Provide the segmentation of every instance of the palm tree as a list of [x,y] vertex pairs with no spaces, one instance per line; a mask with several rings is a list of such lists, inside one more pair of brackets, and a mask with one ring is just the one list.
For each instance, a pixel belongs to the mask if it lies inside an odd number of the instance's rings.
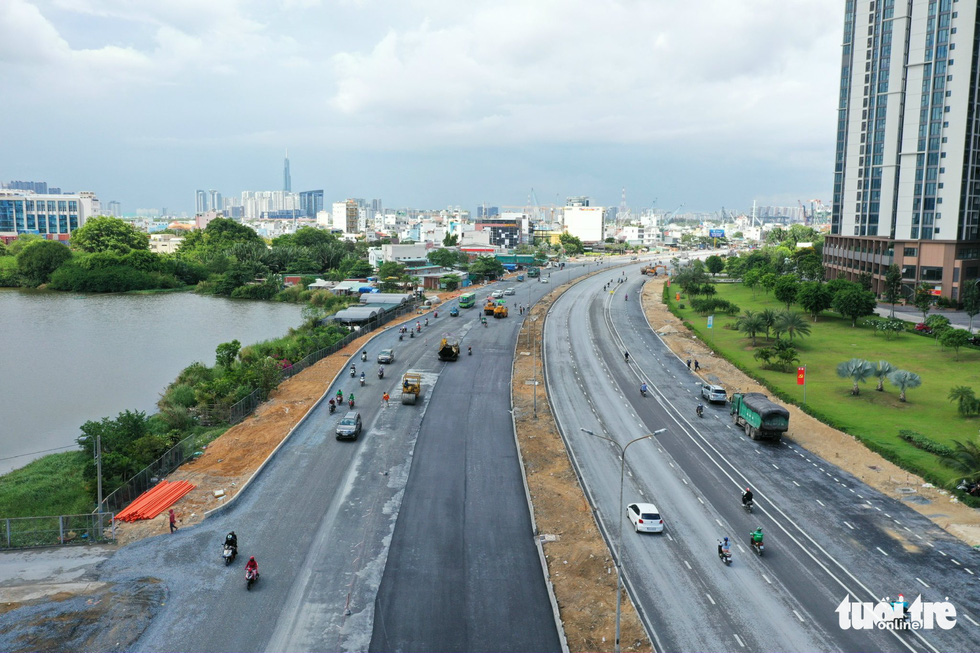
[[900,388],[899,402],[906,402],[906,390],[918,387],[922,384],[920,375],[908,371],[899,369],[889,373],[888,378],[892,384]]
[[741,332],[752,338],[752,345],[756,346],[756,337],[757,333],[765,329],[765,324],[760,315],[750,310],[748,310],[736,320],[736,329]]
[[958,441],[953,441],[954,447],[954,451],[952,455],[943,457],[943,463],[965,475],[962,479],[973,482],[977,482],[980,478],[980,445],[976,442],[969,442],[965,443]]
[[874,366],[869,362],[862,359],[853,358],[848,361],[840,363],[837,367],[837,373],[839,377],[852,379],[853,385],[851,394],[855,396],[859,395],[859,382],[864,382],[873,374]]
[[811,332],[811,327],[802,314],[796,312],[784,311],[777,316],[775,327],[778,333],[788,333],[791,343],[795,335],[808,336]]
[[966,386],[960,385],[952,388],[948,395],[948,400],[958,402],[958,411],[961,416],[967,416],[976,410],[977,404],[977,399],[972,389]]
[[777,317],[776,312],[772,309],[766,309],[758,313],[762,319],[765,326],[766,336],[768,341],[770,330],[775,324]]
[[883,392],[884,381],[888,374],[895,370],[896,368],[888,362],[880,359],[874,367],[873,375],[878,379],[878,383],[876,390],[880,392]]

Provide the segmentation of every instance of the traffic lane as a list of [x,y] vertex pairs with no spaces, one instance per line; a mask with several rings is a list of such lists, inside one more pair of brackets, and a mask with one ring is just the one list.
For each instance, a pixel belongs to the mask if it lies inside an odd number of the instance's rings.
[[508,393],[491,391],[508,385],[513,357],[513,343],[518,321],[507,317],[471,334],[479,354],[445,366],[430,399],[430,415],[422,423],[408,484],[394,532],[378,596],[371,650],[560,650],[560,644],[532,532],[513,435]]
[[[729,432],[728,442],[743,440],[728,454],[741,461],[738,466],[742,471],[756,464],[759,474],[752,477],[761,479],[753,485],[758,497],[766,479],[774,477],[774,471],[783,468],[779,477],[784,479],[788,477],[792,479],[794,475],[801,479],[807,479],[810,472],[809,467],[798,470],[785,469],[782,465],[792,465],[795,461],[786,459],[781,447],[752,442],[731,430],[727,423],[723,428]],[[827,477],[826,482],[819,476],[812,482],[800,483],[793,479],[793,487],[806,487],[810,492],[804,504],[790,504],[818,506],[822,509],[812,516],[811,523],[828,527],[816,537],[816,541],[824,541],[833,542],[840,539],[840,523],[825,511],[823,506],[836,502],[841,505],[849,505],[847,497],[827,497],[822,503],[819,497],[813,498],[814,491],[839,490],[838,494],[854,491],[846,484],[840,481],[838,477],[844,473],[825,462],[821,466],[807,458],[807,462],[814,467],[819,474]],[[833,560],[827,560],[828,567],[833,573],[843,575],[863,568],[866,577],[875,578],[881,569],[874,556],[868,556],[865,552],[875,544],[854,547],[853,543],[847,542],[833,553]],[[854,529],[865,534],[863,539],[880,544],[884,539],[894,544],[893,536],[886,531],[876,539],[870,536],[878,531],[873,523],[864,528],[857,526],[855,521]],[[693,422],[682,416],[680,418],[690,427],[697,425],[703,433],[706,429],[719,428],[713,422],[697,420]],[[837,597],[826,612],[830,612],[838,604],[841,597]],[[904,507],[909,516],[923,520],[913,511]],[[787,486],[772,488],[774,497]],[[768,459],[772,455],[779,455],[780,459],[776,463]],[[900,570],[895,570],[896,578],[902,578],[904,573]],[[752,451],[758,458],[745,457],[748,451]],[[833,622],[835,615],[830,613],[825,620]],[[740,490],[736,487],[732,491],[737,495]],[[837,568],[838,564],[843,564],[843,570]],[[684,371],[674,376],[684,376]],[[855,582],[849,581],[850,586],[854,586]],[[946,638],[946,632],[939,637]],[[960,574],[960,582],[965,574]],[[750,523],[753,519],[745,517]],[[812,528],[806,529],[812,534]],[[833,474],[827,469],[834,469]],[[831,478],[835,483],[828,483]],[[869,487],[866,492],[872,492]]]
[[[738,606],[729,602],[735,586],[726,583],[733,576],[705,574],[707,588],[703,591],[705,608],[700,612],[721,628],[716,633],[708,633],[703,630],[685,631],[677,628],[688,625],[689,621],[681,617],[686,613],[672,610],[659,620],[660,626],[670,629],[660,636],[667,648],[715,648],[739,645],[767,649],[792,648],[796,650],[812,650],[820,644],[820,640],[796,625],[792,613],[783,607],[784,601],[765,601],[773,592],[760,580],[755,583],[752,578],[740,578],[739,583],[750,598],[741,598]],[[630,449],[628,460],[630,470],[643,472],[628,475],[625,482],[630,497],[655,497],[666,492],[672,470],[643,442]],[[703,514],[706,508],[697,497],[691,495],[689,486],[676,483],[672,491],[666,494],[670,505],[688,503],[687,512],[698,516],[695,522],[685,526],[684,533],[697,532],[699,541],[714,545],[719,537],[712,523],[712,516]],[[648,585],[648,591],[639,593],[652,597],[670,592],[679,576],[691,579],[690,560],[703,559],[704,555],[685,559],[675,555],[671,559],[675,574],[664,582],[662,578],[651,579],[650,575],[660,574],[668,558],[661,558],[645,570],[635,574],[634,585]],[[606,425],[620,421],[621,416],[633,413],[625,397],[612,398],[608,396],[619,391],[600,388],[600,400],[595,403],[599,423]],[[767,640],[747,624],[735,621],[732,616],[740,615],[739,605],[751,613],[775,615],[783,611],[785,618],[766,631],[774,638]],[[606,505],[601,513],[608,516],[618,502],[618,486],[614,472],[588,469],[590,480],[613,477],[604,490],[594,492],[597,503]],[[610,436],[623,444],[630,439],[650,432],[660,425],[653,423],[644,424],[636,418],[632,430],[623,424],[609,427]],[[616,344],[608,339],[599,342],[598,349],[606,361],[613,357]],[[575,357],[592,355],[586,346],[573,342],[570,349]],[[599,310],[590,312],[593,328],[597,330],[603,326]],[[624,560],[633,552],[631,539],[624,538]],[[569,434],[570,445],[575,448],[586,435]],[[627,374],[625,363],[617,363],[612,375]],[[719,640],[689,639],[720,635],[723,630],[727,635]],[[594,456],[577,457],[589,468]],[[644,482],[649,478],[656,478],[659,486],[655,489]],[[715,551],[706,544],[703,552],[709,555]],[[729,609],[720,611],[711,607],[727,605]],[[626,404],[626,410],[615,409],[620,404]],[[614,383],[611,388],[620,387]]]
[[[155,563],[153,573],[162,576],[172,594],[165,613],[155,620],[137,646],[144,650],[262,650],[277,624],[269,615],[276,615],[298,585],[308,581],[299,574],[325,518],[336,511],[345,489],[357,485],[356,461],[378,455],[391,462],[388,479],[397,479],[397,469],[410,454],[410,439],[363,437],[355,442],[336,442],[332,427],[336,421],[322,402],[301,425],[230,508],[197,526],[179,530],[174,539],[154,538],[134,547],[147,546],[150,554],[173,564]],[[220,542],[229,530],[238,532],[242,557],[255,554],[264,576],[244,600],[243,560],[226,569],[220,562]],[[364,530],[355,533],[341,524],[329,537],[339,551],[352,549],[362,542],[382,543],[392,527],[383,520],[359,524]],[[131,573],[135,554],[139,563],[146,552],[130,554],[127,546],[115,556],[110,567],[122,573]],[[349,591],[350,579],[342,574],[351,566],[338,564],[328,567],[339,571],[333,586],[338,591]],[[200,621],[199,614],[218,624],[235,624],[234,628],[225,625],[216,628]],[[387,491],[391,498],[401,490],[393,484]],[[364,423],[369,434],[373,417],[367,416]],[[379,400],[365,414],[371,416],[380,404]],[[411,360],[404,354],[399,364],[408,365]],[[215,601],[215,597],[236,597],[229,601]],[[373,482],[376,474],[371,472],[364,479]],[[367,537],[372,526],[381,530]],[[413,428],[410,420],[403,427]],[[194,542],[183,540],[194,535]],[[207,533],[202,540],[197,533]]]

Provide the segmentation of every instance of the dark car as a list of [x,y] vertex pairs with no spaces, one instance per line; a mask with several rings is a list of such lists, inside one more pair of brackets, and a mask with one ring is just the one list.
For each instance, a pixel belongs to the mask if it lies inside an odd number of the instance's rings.
[[379,352],[377,359],[378,364],[391,364],[395,361],[395,357],[393,349],[384,349]]
[[336,427],[336,437],[338,440],[345,439],[356,439],[362,431],[362,421],[359,412],[355,411],[350,411],[345,414]]
[[458,307],[455,306],[451,309],[450,310],[449,315],[453,317],[458,317],[459,315],[459,311]]

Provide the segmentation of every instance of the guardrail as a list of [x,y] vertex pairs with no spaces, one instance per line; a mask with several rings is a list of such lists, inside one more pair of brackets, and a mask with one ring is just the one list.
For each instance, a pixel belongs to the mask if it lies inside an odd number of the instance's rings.
[[110,542],[115,540],[115,528],[114,513],[91,513],[90,514],[35,517],[7,518],[0,519],[0,550],[86,544],[101,542]]

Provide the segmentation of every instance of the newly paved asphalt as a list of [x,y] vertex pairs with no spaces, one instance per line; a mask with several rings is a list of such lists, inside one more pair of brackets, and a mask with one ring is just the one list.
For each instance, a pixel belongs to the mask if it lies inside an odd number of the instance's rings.
[[[980,650],[976,554],[894,497],[885,496],[798,447],[753,442],[732,427],[726,406],[709,406],[703,420],[694,415],[698,379],[653,334],[634,298],[643,279],[632,266],[624,284],[615,283],[616,273],[577,284],[554,305],[546,323],[546,355],[549,395],[604,526],[615,544],[620,517],[618,449],[579,430],[584,427],[623,444],[663,427],[668,432],[632,445],[628,451],[624,502],[649,501],[657,504],[668,526],[664,535],[637,535],[625,522],[623,564],[642,615],[662,650],[788,650],[903,651]],[[845,596],[869,602],[901,593],[937,602],[951,596],[959,616],[955,628],[898,634],[840,629],[835,609]],[[761,559],[747,551],[747,533],[761,524],[766,532],[767,551]],[[726,534],[736,542],[733,566],[725,568],[716,557],[716,541]],[[752,516],[741,510],[739,493],[751,484],[759,504]],[[644,379],[653,391],[644,400],[637,389]],[[623,349],[631,352],[630,366],[623,361]],[[612,294],[601,290],[612,279]]]

